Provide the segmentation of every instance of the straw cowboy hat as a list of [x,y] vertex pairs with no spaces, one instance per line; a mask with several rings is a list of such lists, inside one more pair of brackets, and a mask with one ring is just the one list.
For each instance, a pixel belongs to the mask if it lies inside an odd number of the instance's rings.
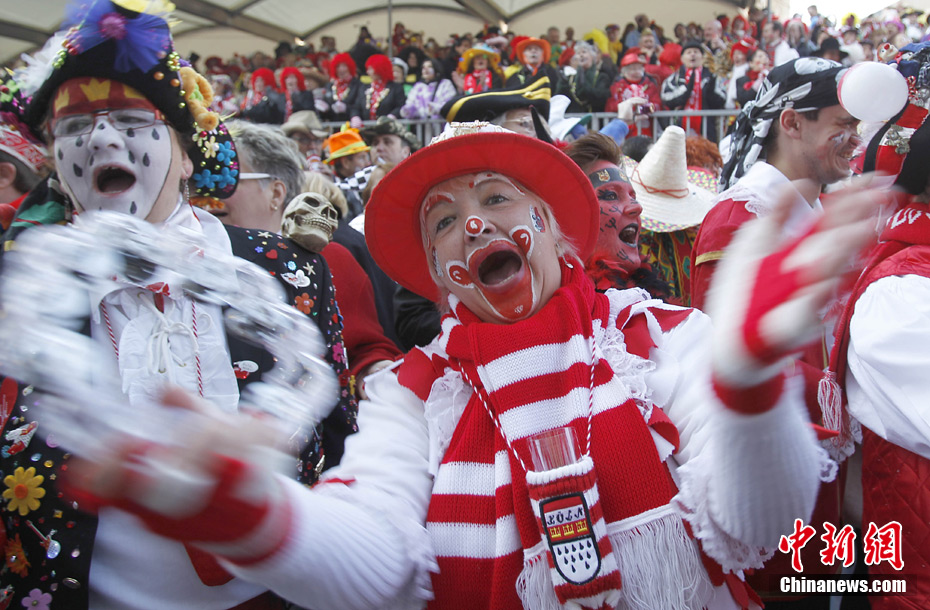
[[631,179],[638,202],[643,206],[642,227],[655,232],[671,232],[699,225],[711,207],[715,196],[712,192],[689,183],[686,161],[686,136],[684,130],[677,126],[669,126],[632,173]]
[[330,133],[324,129],[316,113],[311,110],[303,110],[293,113],[287,121],[281,125],[281,130],[288,136],[296,132],[300,132],[305,134],[314,136],[321,139],[326,138]]
[[435,302],[439,299],[440,293],[430,274],[428,259],[422,238],[420,209],[427,192],[435,185],[445,180],[474,172],[493,171],[508,176],[532,191],[548,203],[565,237],[577,246],[583,260],[592,253],[598,232],[600,208],[590,181],[580,168],[555,146],[485,123],[451,123],[432,143],[401,162],[382,179],[374,189],[365,213],[365,238],[372,256],[381,269],[404,287]]

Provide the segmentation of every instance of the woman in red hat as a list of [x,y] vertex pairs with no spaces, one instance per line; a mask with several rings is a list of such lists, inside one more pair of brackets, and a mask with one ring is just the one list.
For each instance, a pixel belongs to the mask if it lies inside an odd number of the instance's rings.
[[[381,606],[430,592],[434,608],[755,608],[757,600],[737,573],[761,562],[797,517],[809,515],[816,493],[822,453],[804,419],[800,396],[788,391],[780,361],[818,326],[816,307],[794,308],[804,287],[770,267],[795,246],[774,253],[770,226],[759,225],[727,260],[734,262],[719,289],[722,324],[712,331],[705,314],[656,302],[638,289],[597,294],[581,263],[597,241],[599,206],[592,182],[609,183],[612,176],[587,176],[557,149],[536,140],[480,123],[451,126],[432,145],[404,160],[378,184],[366,211],[366,238],[374,258],[399,284],[438,303],[444,314],[441,333],[429,346],[413,349],[399,366],[369,378],[369,397],[342,464],[313,492],[319,501],[352,508],[352,527],[341,532],[342,546],[320,547],[320,556],[338,557],[344,572],[368,574],[364,587],[351,591],[312,580],[320,607]],[[800,325],[760,334],[758,323],[769,314],[766,302],[792,306]],[[853,226],[833,227],[865,241],[869,196],[859,194]],[[829,248],[818,248],[816,270],[824,271],[821,257],[845,240],[830,239]]]
[[736,83],[738,79],[744,76],[750,67],[749,62],[750,58],[757,46],[756,40],[749,38],[744,38],[730,43],[729,50],[731,65],[727,80],[727,94],[725,108],[737,108],[737,94]]
[[653,133],[651,125],[651,120],[648,116],[651,112],[662,108],[659,85],[652,76],[645,73],[645,67],[642,56],[635,52],[629,52],[621,60],[620,77],[611,85],[610,96],[605,107],[605,112],[617,112],[618,104],[630,98],[641,98],[647,101],[642,104],[647,107],[633,113],[640,118],[631,122],[629,136],[645,135],[651,137]]

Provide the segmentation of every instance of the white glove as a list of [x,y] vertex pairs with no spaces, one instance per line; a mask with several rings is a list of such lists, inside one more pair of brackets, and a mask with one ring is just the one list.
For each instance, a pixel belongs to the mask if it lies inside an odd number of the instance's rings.
[[637,97],[632,97],[623,101],[618,104],[617,117],[618,118],[628,123],[634,119],[634,111],[637,106],[646,104],[649,102],[645,98]]

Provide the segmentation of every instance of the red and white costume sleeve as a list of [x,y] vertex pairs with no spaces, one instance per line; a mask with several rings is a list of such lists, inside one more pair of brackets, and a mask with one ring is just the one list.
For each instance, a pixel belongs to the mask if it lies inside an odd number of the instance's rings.
[[[450,545],[449,532],[458,531],[455,523],[427,531],[424,525],[432,494],[459,492],[495,496],[496,465],[443,464],[443,458],[472,392],[459,373],[451,369],[433,382],[425,401],[401,385],[392,368],[370,376],[367,389],[370,397],[359,409],[359,432],[347,440],[345,457],[312,492],[288,482],[298,526],[277,554],[255,566],[227,566],[236,576],[261,582],[293,602],[318,609],[421,607],[429,597],[429,573],[435,570],[435,556],[455,553],[492,560],[520,543],[518,534],[504,523],[489,523],[490,534],[462,538]],[[680,491],[670,504],[660,509],[688,523],[704,552],[738,580],[743,569],[760,566],[796,518],[809,518],[818,488],[818,472],[809,465],[826,459],[810,430],[797,383],[790,379],[773,409],[749,416],[722,406],[710,386],[710,320],[703,314],[652,301],[643,290],[608,291],[612,317],[622,310],[645,316],[638,332],[610,325],[595,332],[597,344],[614,371],[616,380],[638,399],[662,412],[643,417],[666,416],[677,429],[679,451],[662,435],[652,432],[656,448]],[[697,557],[697,542],[691,538],[673,540],[645,535],[640,546],[634,546],[636,569],[621,568],[624,591],[687,591],[690,596],[675,607],[713,610],[755,606],[751,601],[734,599],[732,582],[714,586],[701,561],[669,569],[671,555],[682,553],[675,545],[694,546],[691,555]],[[655,515],[643,514],[639,523],[607,523],[610,536],[640,538],[639,529]],[[674,326],[660,324],[659,309],[674,315]],[[632,356],[643,344],[652,345],[647,359]],[[423,351],[438,355],[444,352],[438,339]],[[484,476],[463,476],[474,469]]]
[[[722,257],[735,232],[742,224],[751,219],[769,215],[780,189],[791,185],[790,181],[774,167],[762,161],[756,161],[735,185],[717,196],[715,203],[701,224],[692,252],[694,267],[692,275],[692,306],[700,309],[705,306],[710,282],[718,262]],[[783,237],[790,238],[799,236],[823,212],[819,198],[812,206],[798,194],[785,227]]]

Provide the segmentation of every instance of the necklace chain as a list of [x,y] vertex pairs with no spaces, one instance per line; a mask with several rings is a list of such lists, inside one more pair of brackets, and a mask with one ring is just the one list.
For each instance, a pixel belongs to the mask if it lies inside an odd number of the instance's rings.
[[[461,374],[477,396],[497,429],[507,445],[511,453],[517,460],[524,472],[530,472],[528,468],[511,441],[500,422],[499,415],[492,410],[490,405],[491,399],[487,392],[482,385],[475,383],[459,360]],[[593,392],[594,386],[595,368],[598,361],[593,336],[587,339],[591,349],[591,361],[589,365],[590,374],[589,383],[589,394],[587,420],[587,425],[582,456],[587,457],[590,453],[590,441],[593,418],[594,402]]]

